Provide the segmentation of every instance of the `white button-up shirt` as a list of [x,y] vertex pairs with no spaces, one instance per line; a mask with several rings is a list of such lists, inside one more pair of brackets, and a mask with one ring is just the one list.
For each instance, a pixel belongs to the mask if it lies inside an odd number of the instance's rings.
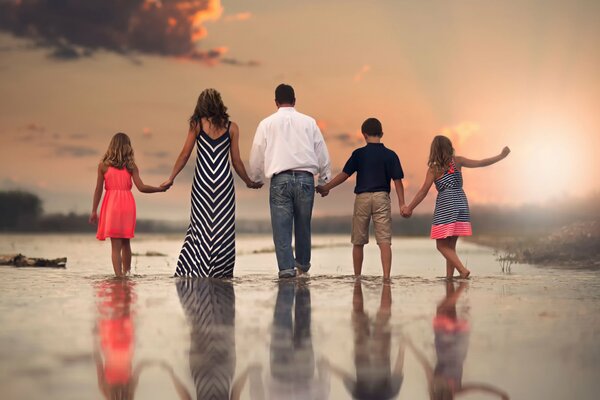
[[254,181],[262,181],[264,176],[269,178],[278,173],[288,170],[295,170],[306,171],[319,176],[319,184],[324,184],[331,179],[331,169],[328,151],[321,132],[313,118],[298,112],[292,107],[280,107],[277,112],[264,119],[259,124],[254,139],[249,162],[249,177]]

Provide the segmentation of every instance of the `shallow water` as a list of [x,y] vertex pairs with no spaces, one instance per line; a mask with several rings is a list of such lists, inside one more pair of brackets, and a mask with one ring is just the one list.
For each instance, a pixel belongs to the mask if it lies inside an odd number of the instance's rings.
[[264,236],[238,236],[238,259],[233,282],[171,279],[181,238],[176,236],[143,235],[132,242],[134,252],[160,251],[167,257],[134,257],[133,277],[123,282],[112,278],[108,243],[101,243],[86,235],[1,235],[0,254],[20,252],[29,256],[68,257],[67,270],[0,267],[0,385],[2,399],[100,399],[117,390],[139,399],[219,398],[266,399],[328,399],[373,398],[428,399],[428,385],[462,392],[461,399],[498,398],[489,392],[508,394],[511,399],[595,399],[600,366],[600,275],[594,271],[514,265],[510,274],[503,274],[492,250],[471,244],[459,244],[459,253],[475,276],[468,282],[448,284],[440,277],[446,269],[431,240],[395,238],[392,285],[382,284],[376,245],[366,246],[364,278],[357,283],[351,275],[351,255],[347,236],[316,236],[311,276],[278,283],[271,239]]

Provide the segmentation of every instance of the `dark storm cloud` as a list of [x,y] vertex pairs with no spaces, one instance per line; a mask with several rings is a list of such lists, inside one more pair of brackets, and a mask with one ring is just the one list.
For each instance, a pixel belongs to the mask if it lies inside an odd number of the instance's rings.
[[[216,64],[227,49],[221,48],[206,50],[198,50],[197,44],[207,33],[203,25],[205,21],[220,19],[222,12],[221,0],[10,0],[0,2],[0,31],[10,32],[16,36],[31,39],[38,46],[50,49],[49,57],[64,60],[72,60],[92,55],[93,51],[104,50],[124,55],[143,54],[166,56],[196,60],[210,64]],[[228,64],[247,65],[243,62],[232,63],[230,58]]]

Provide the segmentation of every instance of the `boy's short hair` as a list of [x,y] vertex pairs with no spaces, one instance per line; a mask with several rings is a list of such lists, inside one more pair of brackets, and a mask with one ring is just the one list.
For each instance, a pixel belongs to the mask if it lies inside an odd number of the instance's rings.
[[361,127],[361,132],[367,136],[380,137],[383,135],[382,126],[381,122],[377,119],[372,117],[365,120]]
[[289,85],[285,84],[279,84],[275,90],[275,100],[280,104],[293,104],[295,101],[295,93],[293,87]]

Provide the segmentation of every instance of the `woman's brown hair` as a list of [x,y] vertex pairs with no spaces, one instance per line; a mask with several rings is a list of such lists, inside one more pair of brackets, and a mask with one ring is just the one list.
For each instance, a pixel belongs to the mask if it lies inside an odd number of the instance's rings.
[[190,128],[194,129],[198,127],[202,118],[206,118],[215,126],[219,128],[225,128],[229,120],[229,116],[227,112],[227,108],[223,102],[220,93],[215,89],[210,88],[202,91],[198,98],[196,106],[192,115],[189,120]]
[[441,135],[436,135],[431,144],[428,165],[432,170],[436,179],[445,172],[449,167],[454,155],[454,149],[452,143],[448,137]]
[[114,167],[118,169],[122,169],[125,168],[130,171],[133,171],[135,167],[134,154],[130,139],[127,134],[120,132],[113,136],[106,152],[102,159],[102,161],[105,165]]

